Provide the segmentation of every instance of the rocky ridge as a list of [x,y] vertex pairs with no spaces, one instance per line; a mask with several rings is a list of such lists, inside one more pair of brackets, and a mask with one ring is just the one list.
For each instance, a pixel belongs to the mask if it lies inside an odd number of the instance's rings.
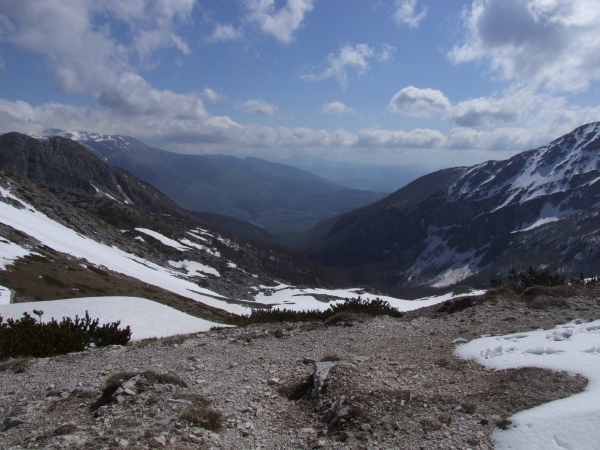
[[490,371],[473,362],[458,359],[452,354],[456,345],[484,334],[505,334],[550,327],[573,320],[590,321],[600,317],[597,286],[541,288],[518,296],[505,289],[405,314],[404,318],[346,316],[339,326],[316,323],[299,324],[289,323],[214,330],[208,333],[141,342],[52,358],[5,362],[0,373],[0,412],[6,429],[0,433],[0,447],[9,449],[45,447],[66,448],[242,448],[433,449],[452,448],[491,449],[491,432],[511,426],[509,417],[518,411],[581,391],[586,386],[586,379],[539,369]]

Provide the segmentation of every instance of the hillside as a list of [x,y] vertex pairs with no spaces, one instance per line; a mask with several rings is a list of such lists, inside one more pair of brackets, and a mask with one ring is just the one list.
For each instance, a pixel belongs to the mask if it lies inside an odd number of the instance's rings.
[[339,270],[355,282],[370,284],[390,292],[406,286],[444,287],[460,282],[486,285],[490,278],[505,275],[512,266],[520,270],[531,266],[577,277],[580,272],[595,273],[600,270],[600,260],[597,245],[600,222],[598,211],[600,193],[598,157],[600,149],[600,122],[583,126],[543,147],[521,153],[505,161],[491,161],[472,167],[443,170],[420,178],[378,202],[320,223],[294,244],[311,258]]
[[238,239],[203,222],[151,186],[119,168],[112,167],[75,142],[61,137],[39,140],[15,132],[0,136],[0,213],[0,263],[0,285],[12,290],[14,302],[49,300],[97,295],[119,295],[145,297],[167,304],[194,315],[218,321],[227,321],[228,313],[246,311],[256,298],[283,282],[289,285],[336,286],[341,280],[324,268],[291,251],[268,243]]
[[132,137],[79,132],[66,132],[58,130],[49,130],[48,135],[61,135],[76,140],[112,165],[123,168],[139,178],[153,185],[188,210],[220,214],[257,224],[272,233],[306,230],[319,221],[339,213],[354,209],[380,199],[383,195],[368,191],[347,188],[297,168],[250,157],[240,158],[232,156],[179,154],[148,146]]

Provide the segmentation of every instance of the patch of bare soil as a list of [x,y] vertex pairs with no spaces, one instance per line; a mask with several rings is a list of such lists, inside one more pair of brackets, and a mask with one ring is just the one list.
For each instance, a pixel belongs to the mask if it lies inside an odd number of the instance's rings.
[[[522,410],[582,391],[588,382],[582,377],[538,369],[495,371],[455,357],[453,339],[462,338],[469,340],[485,334],[504,334],[554,326],[578,318],[585,321],[599,319],[598,287],[580,287],[558,304],[551,302],[541,308],[531,302],[530,297],[497,292],[465,302],[413,312],[400,319],[386,318],[347,320],[342,324],[275,324],[220,330],[191,336],[141,342],[122,348],[116,347],[27,362],[0,370],[0,414],[24,422],[0,433],[0,448],[62,447],[99,448],[157,448],[282,449],[311,448],[382,449],[492,448],[491,433],[511,427],[510,416]],[[315,381],[312,360],[334,362],[322,386],[320,397],[310,397]],[[90,410],[107,388],[107,379],[114,390],[105,405],[94,411]],[[539,297],[555,299],[557,291],[539,293]]]

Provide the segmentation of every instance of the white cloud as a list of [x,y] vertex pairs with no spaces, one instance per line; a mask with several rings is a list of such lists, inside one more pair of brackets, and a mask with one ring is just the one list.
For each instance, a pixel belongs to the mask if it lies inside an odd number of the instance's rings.
[[277,107],[273,105],[260,100],[251,99],[241,104],[236,108],[247,114],[262,115],[272,115],[277,111]]
[[250,20],[256,22],[264,32],[272,36],[283,43],[290,43],[293,39],[293,34],[300,26],[305,17],[313,8],[313,0],[287,0],[285,6],[276,11],[275,0],[246,0],[247,5],[251,11]]
[[352,68],[356,70],[359,76],[363,75],[370,67],[369,59],[376,58],[383,62],[389,61],[395,48],[385,43],[381,53],[377,53],[374,48],[366,44],[358,44],[354,47],[347,45],[342,47],[338,55],[332,53],[328,55],[329,67],[320,74],[306,74],[301,77],[309,81],[316,81],[328,79],[332,77],[336,77],[343,91],[346,90],[348,85],[348,68]]
[[499,71],[504,78],[524,82],[534,87],[560,91],[576,92],[586,90],[590,81],[600,79],[600,34],[597,27],[600,22],[600,2],[593,0],[477,0],[463,13],[467,34],[464,42],[454,47],[448,56],[456,63],[485,59],[489,62],[493,70]]
[[[58,87],[65,92],[93,93],[115,83],[122,73],[134,70],[136,65],[140,67],[147,66],[152,53],[162,48],[174,47],[184,53],[189,53],[189,49],[183,38],[176,33],[177,25],[188,21],[196,0],[174,0],[167,2],[159,2],[151,0],[122,1],[118,0],[37,0],[33,1],[3,2],[0,8],[0,41],[7,42],[25,50],[44,55],[55,75]],[[125,28],[130,37],[129,43],[118,42],[114,36],[116,32],[111,26]]]
[[412,85],[401,90],[393,96],[388,107],[391,112],[403,114],[416,117],[424,117],[429,118],[442,113],[446,112],[451,109],[451,104],[447,97],[440,91],[428,88],[424,89],[417,88]]
[[424,8],[417,14],[417,0],[396,0],[395,5],[394,19],[398,25],[406,25],[410,28],[417,28],[419,24],[426,16],[427,12],[427,8]]
[[41,134],[47,128],[94,131],[103,134],[131,135],[151,145],[187,153],[209,152],[281,158],[293,154],[325,154],[345,159],[366,158],[370,162],[421,162],[427,159],[433,163],[454,165],[465,164],[466,160],[476,163],[483,160],[508,157],[517,152],[545,144],[580,125],[600,118],[600,107],[584,108],[569,105],[566,99],[540,95],[535,101],[536,109],[527,114],[516,124],[491,130],[477,130],[467,127],[453,128],[448,135],[433,129],[394,130],[375,128],[362,129],[354,133],[343,129],[332,132],[308,128],[269,127],[254,124],[242,125],[225,116],[211,116],[204,108],[199,95],[157,90],[136,74],[128,74],[121,77],[112,90],[101,93],[91,105],[82,107],[51,103],[33,106],[25,102],[0,99],[0,132],[17,131]]
[[439,146],[445,142],[445,137],[439,130],[421,129],[416,129],[409,132],[392,130],[386,130],[371,128],[370,129],[360,130],[358,134],[358,140],[355,146],[364,147],[385,147],[408,148],[431,148]]
[[338,115],[351,113],[355,110],[347,106],[343,103],[338,101],[334,101],[336,102],[327,103],[322,106],[321,113],[329,115]]
[[527,149],[536,137],[531,130],[515,127],[511,128],[507,127],[498,128],[490,131],[478,131],[470,128],[461,127],[452,129],[445,146],[450,149],[473,149],[504,150]]
[[213,33],[208,39],[209,42],[222,42],[238,40],[242,38],[243,36],[242,32],[231,25],[227,25],[217,24],[214,29]]
[[225,100],[227,97],[223,94],[217,92],[212,89],[205,87],[203,91],[202,92],[201,97],[205,100],[209,101],[212,103],[216,103]]
[[461,126],[471,127],[476,126],[493,126],[509,124],[518,122],[527,114],[538,106],[539,102],[539,96],[533,91],[529,89],[519,89],[511,88],[500,97],[483,97],[464,101],[459,103],[453,107],[450,116],[454,122]]
[[396,48],[386,43],[385,42],[382,46],[382,50],[380,54],[376,57],[382,62],[388,62],[392,60],[393,58],[393,53],[395,52]]

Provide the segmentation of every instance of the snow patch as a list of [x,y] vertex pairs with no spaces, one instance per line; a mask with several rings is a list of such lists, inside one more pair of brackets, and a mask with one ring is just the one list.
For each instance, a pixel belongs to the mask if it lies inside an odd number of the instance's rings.
[[83,298],[0,305],[0,315],[6,319],[10,318],[20,319],[25,311],[33,316],[33,309],[43,310],[42,322],[48,322],[54,317],[58,322],[64,317],[70,317],[74,319],[76,315],[82,318],[87,310],[91,318],[99,319],[100,325],[120,321],[122,328],[130,325],[132,332],[132,340],[136,340],[165,337],[174,335],[208,331],[212,326],[221,325],[189,315],[162,304],[147,299],[132,297],[92,297]]
[[[276,287],[259,286],[261,289],[270,291],[270,295],[260,292],[255,296],[255,300],[260,303],[270,305],[275,309],[286,309],[295,311],[312,310],[318,310],[323,311],[328,309],[332,304],[343,303],[346,299],[355,298],[360,296],[363,300],[371,301],[377,298],[388,302],[392,307],[396,308],[400,311],[410,311],[432,305],[438,304],[455,297],[450,293],[444,295],[427,297],[415,300],[407,300],[367,293],[358,294],[359,289],[336,289],[332,290],[317,288],[302,289],[285,285],[280,285]],[[332,297],[337,299],[327,302],[316,298],[324,298],[324,296]],[[486,291],[474,291],[467,295],[481,295]]]
[[6,270],[6,266],[11,264],[17,259],[25,256],[31,253],[30,251],[12,242],[5,240],[0,236],[0,270]]
[[135,228],[135,230],[141,232],[154,238],[159,241],[164,245],[169,246],[178,250],[183,251],[189,250],[189,248],[181,243],[171,239],[155,231],[143,228]]
[[[583,392],[564,399],[556,400],[518,413],[511,418],[514,426],[505,431],[496,430],[493,435],[496,449],[572,449],[589,450],[598,448],[600,413],[600,320],[585,324],[581,324],[577,321],[558,326],[549,331],[540,330],[506,336],[479,338],[459,347],[454,352],[463,359],[472,359],[489,368],[504,370],[525,367],[534,367],[579,374],[588,379],[589,383]],[[506,341],[512,342],[510,346],[505,348]]]
[[189,276],[199,276],[203,277],[207,274],[213,275],[220,278],[220,273],[215,269],[195,261],[183,260],[185,261],[168,261],[169,265],[177,268],[186,270]]
[[4,286],[0,286],[0,305],[6,305],[11,304],[12,295],[12,291]]

